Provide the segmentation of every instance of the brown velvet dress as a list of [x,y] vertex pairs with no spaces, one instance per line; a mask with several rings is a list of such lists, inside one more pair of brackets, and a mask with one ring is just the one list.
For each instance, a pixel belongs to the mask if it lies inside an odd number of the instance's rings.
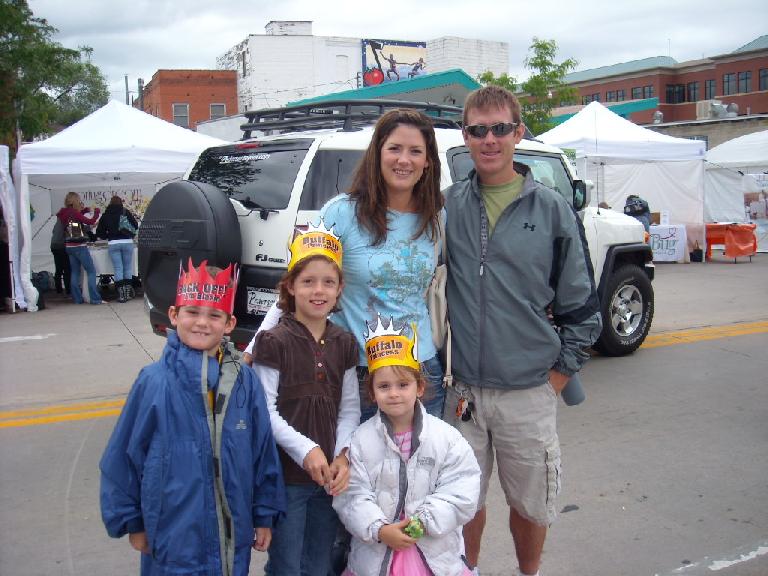
[[[254,362],[277,370],[280,374],[276,404],[277,410],[283,419],[298,432],[316,442],[322,449],[329,463],[333,460],[336,440],[337,420],[341,398],[344,372],[357,365],[358,355],[357,343],[353,335],[328,321],[325,332],[320,340],[316,341],[308,329],[291,314],[287,313],[282,316],[278,325],[271,329],[258,334],[254,346]],[[313,484],[311,477],[278,446],[286,484]]]

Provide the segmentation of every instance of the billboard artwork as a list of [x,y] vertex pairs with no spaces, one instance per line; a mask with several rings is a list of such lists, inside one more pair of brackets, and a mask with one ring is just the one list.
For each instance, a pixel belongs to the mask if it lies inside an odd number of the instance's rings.
[[363,86],[371,86],[408,79],[426,74],[426,42],[416,42],[373,39],[365,39],[361,40],[362,48]]

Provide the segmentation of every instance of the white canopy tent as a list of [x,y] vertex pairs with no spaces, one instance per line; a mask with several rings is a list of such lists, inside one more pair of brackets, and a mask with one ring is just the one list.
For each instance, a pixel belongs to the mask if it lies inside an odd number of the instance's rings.
[[670,215],[670,223],[686,225],[689,248],[705,245],[703,179],[705,146],[704,142],[667,136],[639,126],[621,117],[597,102],[592,102],[570,119],[538,137],[546,143],[575,151],[576,163],[580,176],[593,182],[597,189],[591,196],[592,205],[604,201],[621,212],[627,195],[635,194],[647,200],[653,211],[667,211]]
[[16,176],[19,213],[29,217],[26,222],[19,222],[20,269],[24,293],[31,309],[38,297],[29,280],[31,270],[53,269],[49,245],[56,212],[62,207],[66,192],[73,191],[79,192],[86,205],[105,207],[112,195],[119,194],[131,209],[140,213],[156,190],[168,181],[180,178],[186,172],[203,149],[223,143],[223,141],[179,127],[114,100],[87,117],[47,140],[21,146],[17,159]]
[[709,222],[743,222],[754,220],[758,227],[757,233],[760,251],[768,251],[768,219],[765,214],[768,210],[768,130],[763,130],[729,140],[709,150],[706,155],[705,190],[705,219]]

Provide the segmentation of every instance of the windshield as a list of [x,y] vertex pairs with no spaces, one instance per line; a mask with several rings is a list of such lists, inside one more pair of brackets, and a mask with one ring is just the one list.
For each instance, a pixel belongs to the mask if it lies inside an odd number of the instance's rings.
[[283,209],[288,205],[296,176],[312,142],[308,139],[265,143],[245,143],[208,149],[200,157],[190,173],[189,179],[213,185],[250,208]]
[[[535,180],[561,194],[569,203],[573,201],[573,186],[561,157],[557,155],[547,155],[515,150],[514,161],[525,164],[531,168]],[[474,165],[466,147],[459,147],[449,151],[448,159],[453,182],[466,178]]]

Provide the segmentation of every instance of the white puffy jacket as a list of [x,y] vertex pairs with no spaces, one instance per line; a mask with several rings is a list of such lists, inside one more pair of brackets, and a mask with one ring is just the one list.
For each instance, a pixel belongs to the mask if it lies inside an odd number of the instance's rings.
[[476,513],[480,488],[480,469],[470,446],[457,430],[448,424],[426,413],[418,401],[413,426],[411,456],[407,463],[402,461],[389,420],[381,411],[360,426],[353,435],[350,450],[350,485],[345,492],[334,498],[333,507],[353,537],[348,568],[357,576],[388,576],[393,551],[378,540],[378,532],[382,525],[395,522],[404,510],[406,517],[417,516],[425,527],[425,535],[418,540],[417,546],[434,574],[440,576],[460,576],[464,570],[462,528]]

